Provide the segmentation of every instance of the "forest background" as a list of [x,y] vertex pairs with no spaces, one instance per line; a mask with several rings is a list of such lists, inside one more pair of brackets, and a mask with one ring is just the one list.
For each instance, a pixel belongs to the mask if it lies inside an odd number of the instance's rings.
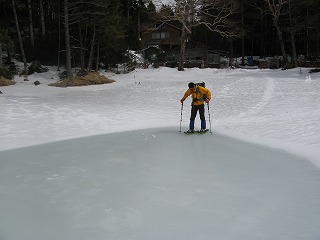
[[262,58],[279,55],[287,63],[291,63],[297,66],[299,60],[319,62],[320,50],[320,1],[316,0],[188,0],[175,0],[173,5],[167,5],[155,0],[58,0],[0,0],[0,70],[0,75],[4,75],[5,69],[10,68],[11,57],[15,56],[24,63],[24,73],[28,72],[28,63],[38,60],[45,65],[66,65],[68,77],[72,75],[71,68],[76,66],[85,71],[98,70],[101,65],[108,66],[128,61],[126,53],[130,50],[141,50],[140,35],[141,27],[145,24],[157,21],[169,21],[182,29],[181,48],[185,48],[185,43],[191,40],[205,45],[212,49],[226,52],[231,57],[258,56]]

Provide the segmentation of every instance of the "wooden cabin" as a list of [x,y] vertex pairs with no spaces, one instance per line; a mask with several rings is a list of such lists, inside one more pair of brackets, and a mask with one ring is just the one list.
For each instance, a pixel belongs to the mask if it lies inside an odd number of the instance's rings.
[[181,29],[169,23],[165,22],[161,23],[154,23],[150,25],[147,26],[141,30],[140,35],[142,47],[142,49],[144,49],[152,47],[158,47],[162,49],[165,53],[168,53],[175,49],[179,48],[180,44],[180,41]]
[[[181,29],[167,22],[163,22],[161,23],[156,23],[150,24],[142,28],[140,34],[142,49],[142,51],[147,59],[154,60],[149,56],[157,54],[158,57],[161,56],[159,60],[163,62],[168,61],[173,63],[178,61],[179,57],[180,49],[180,43]],[[220,67],[220,53],[214,52],[210,50],[206,46],[202,45],[204,44],[187,42],[186,47],[185,54],[185,58],[186,62],[185,67],[193,67],[198,66],[202,68],[205,67]]]

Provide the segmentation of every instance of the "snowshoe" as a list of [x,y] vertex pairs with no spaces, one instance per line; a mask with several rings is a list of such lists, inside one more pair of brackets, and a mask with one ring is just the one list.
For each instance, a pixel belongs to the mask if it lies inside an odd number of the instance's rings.
[[208,132],[210,130],[208,129],[202,129],[197,132],[201,134]]
[[187,134],[194,134],[196,132],[193,130],[189,129],[189,130],[183,133]]

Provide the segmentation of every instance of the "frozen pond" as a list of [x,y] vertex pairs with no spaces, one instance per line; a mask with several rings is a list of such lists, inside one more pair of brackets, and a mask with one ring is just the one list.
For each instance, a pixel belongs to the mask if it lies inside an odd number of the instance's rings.
[[0,240],[7,240],[176,240],[246,240],[250,239],[259,240],[279,239],[283,240],[320,239],[320,171],[308,161],[286,152],[235,140],[215,134],[194,135],[188,136],[172,128],[166,129],[162,128],[110,134],[64,141],[0,152]]

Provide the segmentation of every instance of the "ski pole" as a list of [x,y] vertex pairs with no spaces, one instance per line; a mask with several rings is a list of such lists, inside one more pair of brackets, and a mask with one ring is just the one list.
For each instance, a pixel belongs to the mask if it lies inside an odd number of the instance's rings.
[[178,132],[181,132],[181,128],[182,118],[183,106],[183,102],[181,105],[181,113],[180,126],[180,131]]
[[210,132],[212,136],[211,123],[211,119],[210,114],[209,103],[207,103],[208,109],[209,122],[210,128]]

